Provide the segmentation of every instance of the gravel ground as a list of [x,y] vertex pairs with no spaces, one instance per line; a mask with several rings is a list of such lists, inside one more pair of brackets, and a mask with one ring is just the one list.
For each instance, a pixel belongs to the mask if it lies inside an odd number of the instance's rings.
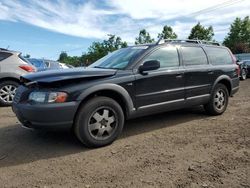
[[0,108],[0,187],[95,187],[226,187],[250,187],[250,79],[242,82],[240,90],[230,101],[227,111],[223,115],[214,117],[207,116],[201,107],[160,114],[128,121],[120,138],[111,145],[103,148],[95,149],[87,149],[78,142],[70,132],[46,132],[26,130],[21,127],[10,108]]

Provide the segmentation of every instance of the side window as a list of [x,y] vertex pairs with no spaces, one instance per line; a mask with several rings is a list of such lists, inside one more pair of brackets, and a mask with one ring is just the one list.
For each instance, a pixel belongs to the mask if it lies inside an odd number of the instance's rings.
[[205,49],[208,55],[211,62],[211,64],[216,65],[233,64],[233,61],[231,56],[228,50],[224,48],[212,47],[206,47]]
[[184,63],[186,66],[197,65],[203,65],[208,64],[207,57],[204,51],[201,47],[181,47],[182,51],[182,55]]
[[174,47],[165,47],[158,49],[148,56],[144,61],[153,60],[158,60],[160,63],[160,68],[170,67],[174,67],[179,66],[179,59],[177,49]]
[[1,61],[11,56],[13,54],[10,53],[0,52],[0,61]]
[[45,63],[46,67],[50,68],[48,67],[50,67],[50,63],[46,61]]

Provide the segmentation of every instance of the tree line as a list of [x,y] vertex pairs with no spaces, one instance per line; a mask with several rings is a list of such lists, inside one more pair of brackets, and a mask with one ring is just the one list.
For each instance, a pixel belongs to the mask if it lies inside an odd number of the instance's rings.
[[[79,56],[70,56],[65,52],[61,52],[58,61],[75,66],[87,66],[92,63],[101,58],[109,53],[121,48],[128,47],[127,42],[122,40],[121,37],[109,34],[108,39],[101,42],[93,42],[91,46],[88,48],[87,52]],[[249,16],[242,19],[240,18],[236,18],[231,25],[229,32],[225,38],[223,42],[224,45],[231,49],[234,54],[241,53],[250,53],[250,21]],[[213,39],[214,35],[213,27],[211,26],[206,28],[198,22],[191,30],[188,39],[194,39],[212,41],[216,41]],[[152,38],[150,34],[145,30],[147,29],[143,29],[139,31],[139,35],[135,39],[135,45],[150,43],[155,42],[156,39]],[[177,34],[173,30],[171,26],[165,25],[162,30],[157,36],[157,41],[159,38],[166,39],[176,39],[178,38]]]

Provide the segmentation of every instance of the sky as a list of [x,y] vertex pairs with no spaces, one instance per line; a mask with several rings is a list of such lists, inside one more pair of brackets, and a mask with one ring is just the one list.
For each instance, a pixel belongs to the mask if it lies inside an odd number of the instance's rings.
[[250,15],[250,0],[170,0],[73,0],[0,0],[0,47],[19,51],[24,54],[29,54],[35,58],[57,59],[61,51],[65,51],[70,55],[80,55],[86,52],[89,46],[95,41],[101,41],[108,38],[108,34],[114,34],[121,37],[125,41],[132,45],[140,30],[145,28],[154,39],[161,32],[164,25],[170,25],[181,40],[187,38],[192,27],[198,22],[207,27],[212,25],[215,33],[214,39],[218,41],[222,41],[229,31],[230,25],[236,17],[244,18],[246,16]]

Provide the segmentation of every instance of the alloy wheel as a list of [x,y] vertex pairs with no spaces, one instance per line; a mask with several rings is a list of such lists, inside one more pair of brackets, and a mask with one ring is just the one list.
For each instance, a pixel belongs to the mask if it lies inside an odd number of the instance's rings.
[[0,89],[0,100],[1,100],[6,103],[12,103],[14,98],[17,87],[13,85],[6,85],[1,88]]
[[215,107],[219,110],[222,110],[224,107],[226,103],[226,95],[224,91],[225,90],[220,89],[216,92],[214,102]]
[[246,72],[243,68],[242,73],[242,75],[241,76],[243,80],[245,80],[247,75],[246,76]]
[[101,107],[99,108],[93,112],[89,119],[88,124],[88,130],[91,136],[96,139],[99,140],[103,140],[107,139],[112,136],[112,135],[117,127],[117,122],[118,124],[117,117],[117,116],[114,110],[109,107]]

